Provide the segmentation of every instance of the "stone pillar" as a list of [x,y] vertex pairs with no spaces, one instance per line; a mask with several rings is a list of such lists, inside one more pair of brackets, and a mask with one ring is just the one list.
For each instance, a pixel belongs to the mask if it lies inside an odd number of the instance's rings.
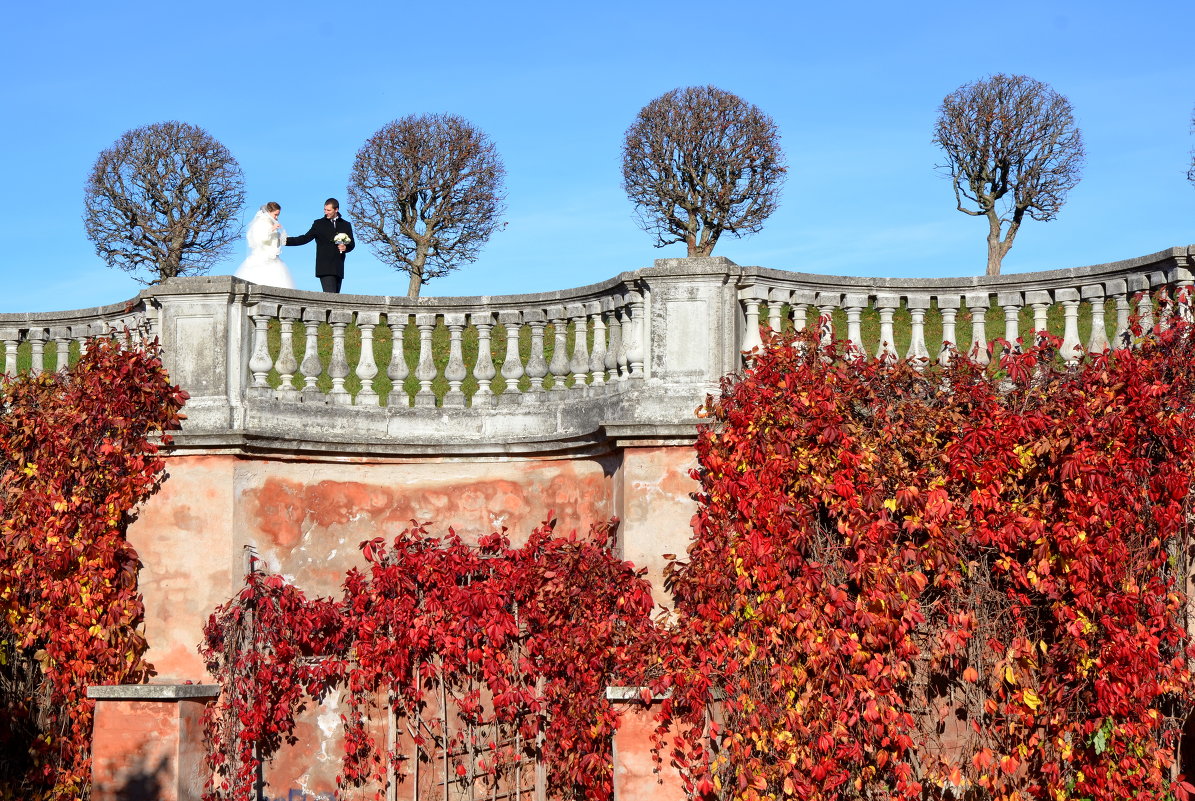
[[739,297],[752,297],[755,312],[769,297],[767,288],[736,290],[730,277],[739,269],[731,260],[720,257],[661,259],[655,261],[656,270],[645,283],[649,318],[642,321],[641,333],[647,336],[648,381],[665,387],[678,400],[675,420],[692,420],[693,397],[700,398],[707,392],[716,392],[723,374],[740,371],[742,343],[758,344],[758,318],[747,321]]
[[648,570],[646,578],[652,585],[653,598],[658,608],[672,608],[672,599],[664,586],[663,575],[666,564],[673,558],[683,558],[692,536],[691,522],[697,506],[690,496],[700,488],[690,473],[696,466],[693,443],[697,435],[696,418],[690,423],[657,424],[606,422],[603,427],[623,456],[613,484],[615,512],[620,521],[618,532],[618,556]]
[[613,801],[677,801],[687,798],[680,773],[665,753],[663,763],[658,767],[653,759],[651,737],[656,727],[654,710],[644,702],[637,687],[608,687],[605,695],[620,715],[620,724],[614,735],[612,744],[613,766]]
[[92,801],[201,801],[205,784],[204,747],[202,717],[205,706],[215,700],[220,690],[216,685],[137,685],[88,687],[87,696],[96,700],[92,746]]
[[230,276],[207,276],[170,279],[141,293],[147,307],[157,307],[158,331],[162,346],[162,358],[172,381],[190,393],[182,431],[200,433],[243,429],[244,400],[249,381],[252,338],[252,328],[244,301],[248,284]]

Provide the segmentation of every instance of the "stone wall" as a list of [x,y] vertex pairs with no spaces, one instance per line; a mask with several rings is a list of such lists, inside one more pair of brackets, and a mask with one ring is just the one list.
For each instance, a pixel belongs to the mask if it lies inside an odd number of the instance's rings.
[[[438,534],[451,526],[467,540],[504,526],[516,543],[551,513],[563,531],[618,516],[620,556],[648,568],[659,604],[668,603],[660,579],[667,554],[684,555],[692,515],[694,410],[760,341],[759,322],[773,329],[814,327],[849,339],[861,351],[933,359],[948,359],[954,348],[988,358],[996,338],[1030,340],[1042,327],[1056,326],[1068,356],[1121,343],[1132,312],[1148,323],[1167,314],[1175,293],[1190,291],[1193,246],[1103,265],[995,278],[889,279],[822,276],[737,265],[726,259],[665,259],[592,286],[529,296],[413,299],[276,290],[225,276],[178,279],[148,289],[127,303],[44,315],[0,315],[3,371],[56,369],[71,360],[88,337],[130,326],[159,336],[172,377],[192,395],[162,491],[147,503],[129,534],[142,559],[150,655],[162,684],[205,680],[196,649],[209,612],[240,589],[248,549],[311,594],[335,594],[346,569],[362,563],[358,543],[395,534],[412,520],[430,521]],[[329,705],[301,724],[302,745],[285,753],[270,773],[267,797],[315,797],[330,791],[335,768],[336,710]]]

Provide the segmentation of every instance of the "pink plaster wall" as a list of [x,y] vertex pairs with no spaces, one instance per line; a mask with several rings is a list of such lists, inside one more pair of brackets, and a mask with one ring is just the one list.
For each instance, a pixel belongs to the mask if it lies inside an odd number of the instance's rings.
[[146,605],[146,635],[150,648],[147,657],[159,673],[153,681],[165,683],[201,680],[206,676],[197,649],[205,622],[216,606],[230,598],[239,587],[243,574],[241,557],[235,550],[233,478],[237,460],[227,455],[174,456],[167,460],[167,478],[159,492],[147,502],[127,534],[143,563],[139,583]]
[[663,570],[668,561],[663,555],[672,554],[683,560],[691,537],[691,522],[697,507],[691,496],[698,488],[697,482],[689,476],[696,464],[694,449],[688,446],[625,447],[619,474],[617,502],[618,514],[622,521],[620,528],[621,557],[647,570],[647,577],[653,587],[653,596],[658,606],[666,608],[671,606],[671,600],[663,587]]
[[234,546],[252,545],[269,569],[282,573],[309,593],[336,593],[348,568],[363,564],[358,544],[374,537],[392,538],[414,520],[431,522],[429,534],[443,537],[451,526],[467,543],[505,526],[515,545],[525,540],[530,531],[554,511],[559,531],[588,528],[589,523],[613,517],[612,485],[615,466],[608,460],[572,459],[472,462],[345,463],[243,460],[237,464],[233,488],[237,499],[234,522]]
[[[239,590],[245,566],[245,546],[252,546],[269,570],[281,573],[311,595],[336,595],[346,570],[363,564],[358,543],[379,536],[391,538],[413,520],[430,521],[432,535],[443,536],[451,525],[467,542],[505,526],[516,545],[552,511],[561,531],[587,529],[590,523],[620,516],[620,556],[648,569],[658,604],[668,606],[661,579],[666,553],[683,555],[688,543],[696,484],[688,475],[694,463],[690,446],[625,447],[622,453],[598,458],[520,458],[468,461],[348,458],[340,460],[247,457],[233,454],[174,455],[167,460],[168,477],[161,491],[148,502],[128,535],[144,561],[140,585],[146,601],[146,634],[158,682],[202,681],[206,676],[196,650],[209,613]],[[340,710],[334,698],[300,718],[296,745],[285,748],[265,771],[267,798],[330,797],[339,767]]]

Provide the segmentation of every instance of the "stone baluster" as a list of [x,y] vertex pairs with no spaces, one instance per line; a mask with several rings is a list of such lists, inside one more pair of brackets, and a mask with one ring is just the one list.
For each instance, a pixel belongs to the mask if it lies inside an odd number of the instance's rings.
[[898,295],[884,294],[876,297],[876,305],[880,319],[880,332],[876,356],[880,359],[894,360],[899,357],[895,346],[894,313],[901,303]]
[[833,341],[834,336],[833,323],[833,311],[841,305],[842,294],[818,292],[815,298],[815,303],[819,312],[819,321],[818,326],[819,343],[821,347],[828,347]]
[[815,303],[817,293],[807,290],[795,290],[789,299],[794,331],[804,331],[807,326],[808,309]]
[[4,358],[4,367],[3,374],[10,377],[17,375],[17,351],[20,339],[20,333],[19,329],[13,328],[0,329],[0,342],[3,342]]
[[1051,294],[1044,290],[1029,290],[1024,295],[1025,303],[1033,309],[1033,344],[1038,346],[1042,341],[1043,335],[1048,332],[1048,311],[1053,302]]
[[601,301],[593,301],[585,304],[585,309],[593,327],[593,345],[589,363],[589,373],[593,386],[604,385],[607,355],[606,326],[603,317],[603,305]]
[[501,369],[501,373],[505,381],[504,395],[519,394],[519,381],[524,374],[524,370],[519,347],[519,336],[523,317],[518,310],[503,310],[498,312],[499,322],[505,327],[506,343],[504,359]]
[[768,294],[768,322],[770,330],[774,333],[781,333],[783,330],[783,306],[790,301],[791,291],[786,289],[776,288],[772,288]]
[[1129,328],[1130,305],[1127,294],[1127,283],[1125,279],[1115,279],[1105,282],[1105,291],[1115,304],[1116,314],[1115,332],[1111,344],[1114,349],[1126,348],[1131,344]]
[[544,331],[547,319],[544,311],[537,309],[528,309],[523,312],[523,318],[529,327],[531,334],[531,346],[528,361],[525,367],[525,372],[530,381],[529,392],[536,393],[544,391],[543,382],[548,372],[548,366],[544,356]]
[[379,371],[374,350],[374,332],[382,317],[379,312],[357,312],[357,323],[360,333],[360,356],[356,370],[356,374],[362,384],[354,402],[359,406],[375,406],[379,404],[379,396],[374,387],[373,382]]
[[967,351],[973,361],[982,365],[990,364],[990,356],[987,338],[986,325],[986,314],[988,310],[990,299],[988,293],[967,293],[964,298],[972,318],[972,341]]
[[942,345],[937,358],[940,365],[948,365],[953,355],[961,350],[957,338],[956,322],[958,313],[961,307],[961,300],[959,295],[938,295],[937,304],[942,316]]
[[161,335],[161,317],[162,311],[161,306],[155,303],[147,303],[144,312],[144,319],[147,339],[152,340],[156,338],[160,341]]
[[929,363],[930,357],[925,337],[925,316],[930,307],[930,295],[908,295],[907,303],[911,318],[910,341],[906,357],[919,370],[924,370]]
[[569,372],[569,360],[567,354],[567,323],[565,317],[565,308],[561,305],[553,305],[546,308],[546,313],[554,329],[553,346],[553,351],[549,366],[550,372],[553,378],[552,391],[561,391],[565,389],[565,382]]
[[255,397],[265,397],[272,394],[268,382],[268,375],[274,364],[268,350],[268,321],[278,314],[278,305],[271,303],[258,303],[249,310],[249,316],[252,321],[254,333],[251,357],[248,365],[253,379],[248,392]]
[[647,332],[645,326],[645,303],[643,293],[637,290],[632,290],[627,295],[630,313],[629,318],[629,338],[624,330],[624,338],[627,343],[628,377],[634,379],[641,379],[645,377],[646,344],[645,339]]
[[304,378],[304,385],[300,391],[304,403],[327,403],[327,398],[320,390],[317,382],[323,369],[318,350],[319,327],[326,321],[327,309],[305,308],[302,315],[305,343],[304,356],[300,364],[300,371]]
[[68,368],[69,364],[71,333],[69,326],[56,326],[49,329],[49,335],[51,340],[55,345],[56,371],[63,372]]
[[1147,336],[1151,334],[1154,326],[1153,304],[1148,276],[1143,274],[1129,276],[1129,283],[1130,293],[1135,296],[1137,313],[1142,334]]
[[609,334],[605,365],[610,381],[621,381],[626,377],[621,370],[625,349],[622,339],[622,324],[619,305],[621,301],[620,296],[610,296],[603,299],[603,308]]
[[279,399],[296,401],[299,397],[299,393],[293,382],[294,376],[298,369],[298,363],[294,351],[294,323],[302,316],[300,307],[293,305],[284,305],[279,308],[278,314],[279,318],[280,346],[278,357],[274,366],[278,371],[281,381],[278,392]]
[[435,407],[435,396],[431,385],[437,374],[437,370],[432,353],[432,337],[437,315],[433,313],[416,313],[415,322],[419,332],[419,358],[414,375],[419,381],[420,387],[415,396],[415,407]]
[[567,305],[566,313],[572,323],[574,334],[574,344],[572,356],[569,366],[572,376],[573,388],[579,390],[586,388],[589,369],[588,336],[587,316],[583,304],[577,303]]
[[347,325],[352,322],[353,315],[352,311],[341,309],[333,309],[328,316],[332,331],[332,350],[328,370],[332,383],[330,394],[330,399],[333,404],[347,405],[352,403],[351,396],[345,388],[345,380],[350,372],[345,350],[345,336]]
[[1176,304],[1171,289],[1168,285],[1162,285],[1155,294],[1158,299],[1157,322],[1160,331],[1164,332],[1170,328],[1175,319],[1175,314]]
[[1175,267],[1170,272],[1167,279],[1175,288],[1175,299],[1177,306],[1176,312],[1179,318],[1190,323],[1195,317],[1192,312],[1192,303],[1195,299],[1192,295],[1193,274],[1187,267]]
[[1018,292],[998,292],[997,297],[997,303],[1002,309],[1004,320],[1004,327],[1003,338],[1007,344],[1002,348],[1005,354],[1014,352],[1019,353],[1023,351],[1019,329],[1020,325],[1020,311],[1024,304],[1023,296]]
[[387,370],[387,376],[390,380],[392,385],[390,394],[385,400],[388,406],[399,406],[408,407],[410,403],[410,396],[406,393],[405,382],[409,374],[409,367],[406,360],[405,347],[405,332],[410,316],[406,313],[387,314],[387,321],[391,331],[391,355]]
[[491,334],[494,324],[494,313],[488,312],[471,312],[470,319],[478,334],[477,355],[472,373],[479,387],[473,396],[471,405],[475,407],[492,403],[493,397],[491,383],[497,372],[494,364],[491,341]]
[[463,356],[462,344],[463,332],[467,318],[465,313],[444,313],[444,321],[449,334],[449,356],[445,369],[444,376],[448,384],[448,389],[443,399],[443,407],[463,408],[465,404],[465,397],[461,388],[464,380],[468,375]]
[[1157,299],[1156,322],[1160,331],[1166,331],[1170,326],[1174,312],[1174,303],[1167,275],[1160,271],[1149,273],[1150,285],[1155,288],[1155,295]]
[[1091,353],[1101,353],[1107,350],[1109,346],[1106,328],[1105,313],[1105,297],[1103,285],[1099,284],[1083,285],[1080,290],[1081,298],[1091,304],[1091,330],[1087,350]]
[[852,352],[858,355],[865,355],[865,349],[861,332],[861,314],[868,304],[869,296],[864,293],[847,293],[842,300],[847,324],[847,336],[848,346]]
[[1055,300],[1062,305],[1064,317],[1064,332],[1060,352],[1064,360],[1069,364],[1075,364],[1081,357],[1082,346],[1078,330],[1078,314],[1080,295],[1078,290],[1071,288],[1055,289]]
[[27,340],[30,344],[30,375],[37,375],[43,372],[44,368],[44,351],[47,335],[46,329],[42,328],[30,328],[27,333]]
[[744,328],[740,351],[750,354],[762,346],[762,342],[759,331],[760,321],[760,309],[763,299],[762,295],[765,291],[762,287],[752,286],[742,289],[739,294],[744,308]]
[[82,357],[87,351],[88,342],[93,334],[95,322],[74,326],[72,332],[75,338],[75,342],[77,343],[79,356]]

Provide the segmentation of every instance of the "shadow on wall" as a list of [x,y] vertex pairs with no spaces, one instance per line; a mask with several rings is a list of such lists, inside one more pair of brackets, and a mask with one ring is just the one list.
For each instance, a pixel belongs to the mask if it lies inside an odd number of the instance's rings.
[[172,769],[165,756],[158,760],[157,766],[147,771],[137,772],[129,774],[120,787],[115,788],[115,792],[108,794],[102,794],[100,798],[109,799],[113,801],[157,801],[164,796],[160,776]]

